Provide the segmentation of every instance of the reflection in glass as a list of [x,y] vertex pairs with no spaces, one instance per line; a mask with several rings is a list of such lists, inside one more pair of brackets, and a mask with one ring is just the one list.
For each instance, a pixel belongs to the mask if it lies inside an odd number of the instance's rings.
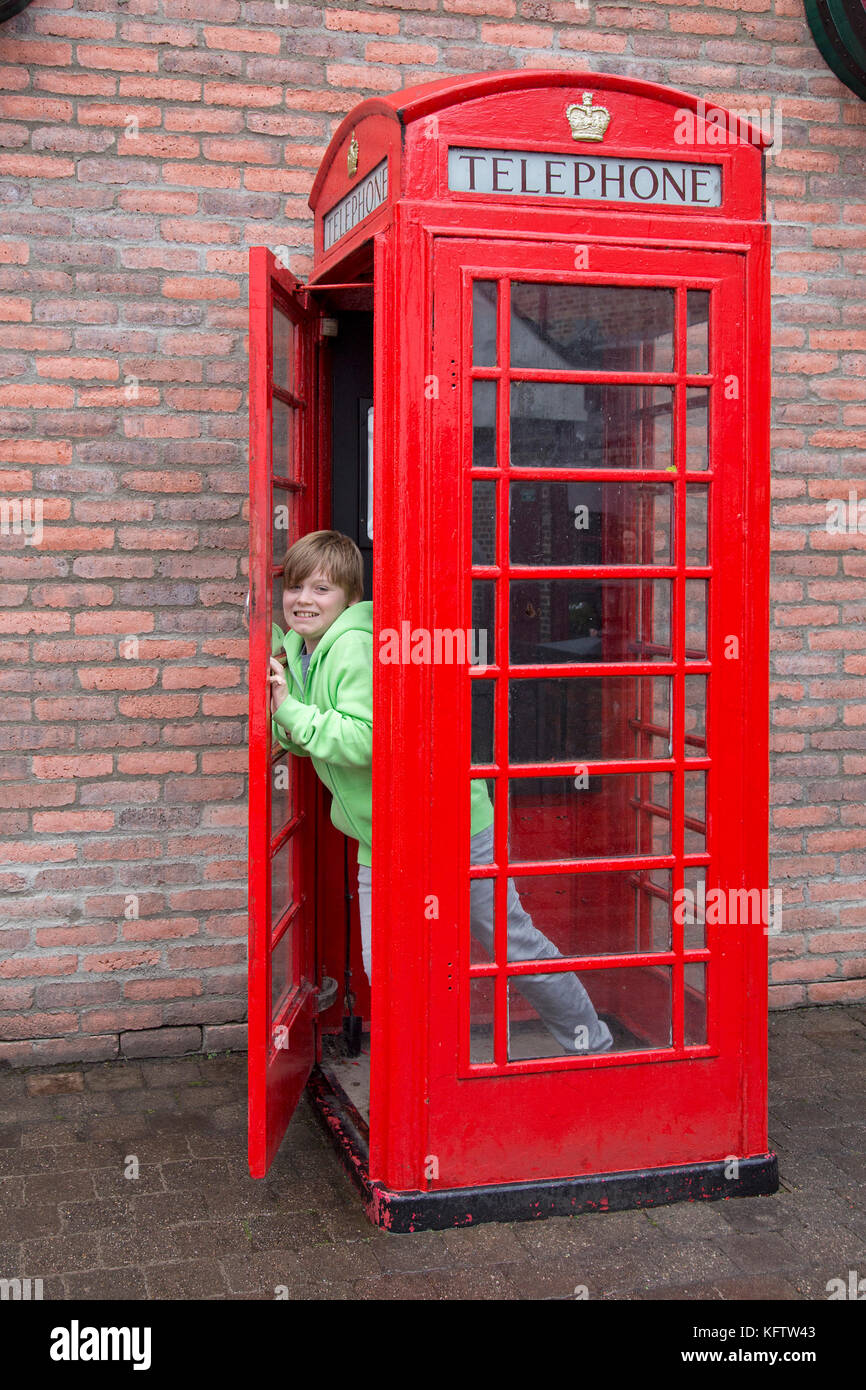
[[295,326],[289,318],[274,303],[273,310],[273,380],[275,384],[289,390],[295,390],[294,374]]
[[510,659],[513,664],[604,661],[671,660],[670,621],[671,579],[639,578],[603,580],[514,580],[510,582]]
[[[653,870],[517,876],[514,882],[523,907],[535,924],[564,956],[619,954],[666,951],[671,949],[671,870]],[[517,960],[531,958],[527,953],[518,951],[512,958]]]
[[703,579],[690,579],[685,581],[685,646],[687,659],[696,660],[705,658],[707,654],[707,615],[708,581]]
[[473,366],[495,366],[497,361],[496,326],[497,281],[474,280],[473,288]]
[[282,565],[287,550],[297,537],[298,493],[296,489],[273,486],[272,493],[273,536],[274,559]]
[[282,593],[283,589],[283,578],[282,569],[280,571],[272,575],[272,607],[271,622],[279,626],[284,633],[286,630],[286,621],[283,611]]
[[706,966],[702,963],[689,963],[684,966],[684,1041],[686,1045],[701,1045],[707,1043],[707,1021]]
[[472,484],[472,565],[491,565],[495,563],[496,510],[496,484],[494,480],[474,480]]
[[272,927],[275,927],[292,902],[295,849],[295,835],[290,835],[271,860],[271,917]]
[[490,765],[494,759],[494,710],[496,681],[486,680],[471,680],[472,735],[471,748],[471,761],[473,765]]
[[495,580],[472,580],[472,624],[473,632],[471,638],[472,651],[479,655],[479,664],[492,665],[495,661]]
[[273,398],[272,425],[272,473],[280,477],[295,478],[295,411],[276,396]]
[[698,484],[688,484],[686,491],[686,566],[706,566],[708,562],[708,485]]
[[523,763],[665,758],[671,756],[671,677],[606,676],[512,680],[509,684],[509,762],[515,766]]
[[510,463],[520,467],[664,469],[671,465],[672,388],[618,384],[586,384],[513,381],[511,387]]
[[541,369],[672,372],[673,362],[674,290],[667,288],[516,282],[511,286],[511,360],[514,367]]
[[510,485],[510,557],[513,564],[540,565],[562,565],[673,564],[673,484],[585,480],[564,482],[521,480]]
[[707,677],[703,675],[686,675],[685,680],[685,757],[701,757],[706,755],[707,749],[706,719],[707,701]]
[[496,467],[495,423],[496,419],[496,399],[497,385],[496,381],[476,380],[472,382],[473,436],[473,467]]
[[294,982],[293,973],[293,941],[294,927],[292,926],[281,937],[271,954],[271,1015],[274,1020],[279,1014],[279,1007],[291,989]]
[[[470,828],[473,811],[479,815],[484,811],[485,818],[489,818],[491,808],[495,806],[496,788],[495,779],[482,778],[470,778],[469,786],[470,804]],[[470,837],[470,861],[473,865],[477,864],[484,865],[493,863],[494,845],[493,846],[492,825]]]
[[706,849],[706,771],[689,771],[684,773],[685,799],[684,853],[689,854],[705,853]]
[[687,293],[687,354],[686,371],[690,374],[705,374],[709,372],[709,335],[708,331],[710,291],[690,290]]
[[509,829],[508,852],[510,861],[551,861],[670,853],[670,772],[598,774],[576,771],[575,776],[509,778]]
[[692,470],[706,470],[709,465],[708,405],[709,401],[709,388],[689,388],[686,393],[686,468]]
[[493,980],[488,978],[477,978],[472,980],[470,987],[470,1062],[474,1064],[492,1063],[494,1059],[494,1026],[495,992]]
[[685,949],[703,949],[706,944],[706,865],[693,866],[685,865],[684,870],[683,893],[681,914],[683,925],[683,940]]
[[292,780],[292,771],[289,753],[271,762],[271,839],[286,825],[292,814],[293,791]]
[[[651,966],[585,970],[577,975],[589,995],[600,1018],[607,1023],[614,1038],[612,1052],[621,1052],[671,1046],[671,966]],[[567,1050],[559,1045],[518,989],[516,979],[509,982],[508,1014],[509,1026],[509,1060],[562,1056]],[[521,982],[525,990],[525,976]]]

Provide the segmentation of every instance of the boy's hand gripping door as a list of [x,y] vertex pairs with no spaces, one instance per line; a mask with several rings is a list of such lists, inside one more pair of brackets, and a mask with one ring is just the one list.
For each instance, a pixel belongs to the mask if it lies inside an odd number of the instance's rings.
[[312,925],[313,918],[312,819],[314,776],[309,761],[286,752],[272,739],[268,664],[272,651],[272,621],[283,627],[281,569],[286,550],[299,536],[316,527],[315,418],[315,318],[304,302],[302,285],[264,247],[250,251],[249,297],[250,553],[249,643],[249,1029],[248,1052],[249,1102],[248,1164],[253,1177],[263,1177],[274,1158],[315,1060],[314,1025],[316,1003]]

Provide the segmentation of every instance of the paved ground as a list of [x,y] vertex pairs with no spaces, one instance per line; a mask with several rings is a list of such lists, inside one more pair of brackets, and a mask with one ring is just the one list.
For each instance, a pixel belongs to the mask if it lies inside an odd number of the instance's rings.
[[[0,1278],[42,1277],[45,1299],[272,1299],[279,1284],[295,1299],[566,1299],[582,1284],[593,1299],[825,1300],[828,1279],[866,1276],[866,1163],[863,1140],[866,1105],[866,1007],[813,1009],[775,1014],[771,1020],[771,1142],[779,1154],[783,1188],[773,1196],[401,1236],[376,1231],[363,1217],[354,1189],[304,1101],[267,1180],[255,1182],[247,1175],[245,1157],[246,1058],[239,1054],[0,1072]],[[138,1177],[123,1174],[129,1154],[138,1159]]]

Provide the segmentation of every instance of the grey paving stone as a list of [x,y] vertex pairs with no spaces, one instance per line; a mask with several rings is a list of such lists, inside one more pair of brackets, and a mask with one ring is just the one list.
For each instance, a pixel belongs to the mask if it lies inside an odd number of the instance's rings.
[[731,1234],[725,1245],[725,1252],[738,1268],[745,1273],[755,1273],[799,1267],[802,1261],[800,1255],[787,1239],[774,1232],[762,1232],[749,1235]]
[[143,1270],[131,1267],[102,1269],[67,1275],[63,1279],[65,1297],[70,1300],[99,1300],[142,1301],[147,1298],[147,1288]]
[[768,1301],[796,1301],[803,1297],[792,1278],[774,1274],[768,1274],[764,1276],[746,1276],[720,1281],[716,1286],[722,1299],[726,1301],[738,1300],[763,1302]]
[[129,1219],[129,1207],[122,1199],[95,1199],[91,1201],[60,1202],[57,1206],[66,1232],[95,1231],[102,1229],[115,1227]]
[[[100,1198],[115,1197],[126,1198],[132,1193],[139,1194],[144,1191],[153,1192],[165,1191],[160,1168],[154,1165],[140,1164],[137,1177],[132,1178],[125,1176],[125,1165],[119,1163],[115,1167],[94,1169],[92,1176],[95,1195]],[[133,1144],[130,1150],[130,1156],[138,1156]]]
[[287,1250],[299,1250],[309,1246],[332,1243],[332,1238],[322,1217],[308,1212],[280,1213],[270,1214],[256,1214],[243,1219],[238,1228],[247,1230],[249,1246],[254,1252],[278,1249]]
[[25,1183],[25,1202],[36,1205],[62,1201],[85,1200],[94,1197],[93,1177],[89,1171],[61,1172],[62,1170],[28,1177]]
[[181,1260],[212,1259],[220,1261],[225,1254],[239,1254],[250,1251],[250,1240],[241,1223],[226,1221],[193,1221],[188,1224],[171,1227],[171,1237],[173,1246]]
[[747,1199],[732,1199],[725,1201],[697,1201],[647,1208],[645,1214],[648,1223],[670,1236],[678,1239],[691,1240],[703,1239],[712,1236],[722,1236],[728,1234],[730,1228],[725,1218],[725,1208]]
[[130,1224],[121,1228],[100,1231],[98,1237],[102,1264],[106,1266],[145,1265],[179,1259],[180,1255],[175,1244],[171,1228],[155,1227],[146,1229]]
[[146,1265],[144,1271],[148,1299],[182,1299],[193,1300],[214,1295],[223,1296],[229,1291],[221,1265],[212,1259],[201,1259],[169,1263]]
[[636,1290],[618,1295],[623,1301],[668,1301],[672,1302],[693,1301],[721,1301],[723,1296],[718,1288],[711,1284],[699,1284],[659,1286],[643,1290]]
[[21,1263],[28,1273],[46,1271],[53,1275],[92,1269],[102,1264],[97,1235],[75,1234],[62,1234],[24,1241],[21,1246]]
[[401,1235],[392,1235],[385,1233],[371,1241],[371,1248],[380,1269],[384,1273],[433,1271],[453,1268],[455,1261],[449,1253],[444,1237],[451,1233],[427,1231]]

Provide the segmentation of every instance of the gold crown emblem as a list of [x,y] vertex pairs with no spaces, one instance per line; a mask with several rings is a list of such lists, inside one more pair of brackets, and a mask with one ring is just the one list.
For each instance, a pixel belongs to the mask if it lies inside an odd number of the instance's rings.
[[608,109],[602,106],[594,106],[592,92],[583,92],[581,104],[574,103],[568,106],[565,113],[569,122],[574,140],[601,141],[609,125],[611,117]]
[[348,150],[347,157],[347,167],[349,177],[353,177],[357,171],[358,164],[359,146],[353,130]]

